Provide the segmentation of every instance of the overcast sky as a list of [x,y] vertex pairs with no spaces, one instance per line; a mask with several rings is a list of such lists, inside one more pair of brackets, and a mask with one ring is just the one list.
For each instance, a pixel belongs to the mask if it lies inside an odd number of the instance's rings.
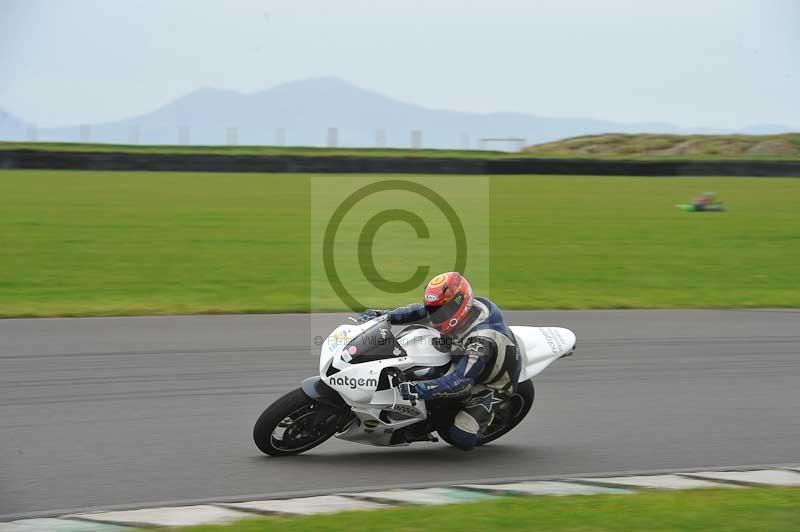
[[0,0],[0,107],[43,127],[115,119],[147,112],[203,85],[251,92],[296,79],[331,75],[405,101],[435,108],[478,111],[515,111],[548,116],[592,117],[622,121],[666,121],[685,126],[699,125],[732,128],[761,123],[781,123],[800,129],[800,0],[486,0],[482,1],[408,0],[401,2],[308,0],[277,1],[233,0]]

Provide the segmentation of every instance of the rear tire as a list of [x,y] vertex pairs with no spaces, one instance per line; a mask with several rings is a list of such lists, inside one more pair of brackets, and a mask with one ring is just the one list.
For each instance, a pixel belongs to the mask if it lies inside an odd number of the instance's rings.
[[[512,410],[509,413],[511,420],[502,420],[498,415],[487,428],[484,435],[481,436],[476,446],[484,445],[498,439],[516,427],[528,414],[532,408],[535,397],[535,391],[531,379],[518,384],[517,389],[509,400],[509,406]],[[457,446],[454,442],[451,441],[447,430],[439,430],[438,433],[441,438],[449,444]]]
[[318,446],[336,433],[341,412],[316,402],[305,394],[301,387],[279,398],[260,415],[253,429],[253,438],[256,445],[263,453],[272,456],[286,456],[299,454]]

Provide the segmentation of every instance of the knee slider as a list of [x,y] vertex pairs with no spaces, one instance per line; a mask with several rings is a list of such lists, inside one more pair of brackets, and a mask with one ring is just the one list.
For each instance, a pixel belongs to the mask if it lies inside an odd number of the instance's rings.
[[454,445],[463,450],[471,450],[477,445],[479,438],[477,434],[471,433],[463,430],[454,425],[449,428],[449,437]]

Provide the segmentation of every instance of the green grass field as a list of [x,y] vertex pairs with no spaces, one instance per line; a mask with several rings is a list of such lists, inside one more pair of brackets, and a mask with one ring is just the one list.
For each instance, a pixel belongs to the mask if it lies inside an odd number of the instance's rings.
[[[137,314],[308,311],[310,306],[310,176],[299,174],[238,174],[32,171],[0,171],[0,316],[119,315]],[[800,180],[752,178],[671,178],[514,176],[490,178],[490,277],[475,288],[508,308],[799,307],[797,272],[800,255]],[[704,190],[715,190],[730,208],[726,213],[684,213],[672,206]],[[343,308],[336,300],[323,302],[326,309]],[[386,306],[402,301],[382,300]]]
[[649,532],[696,531],[750,532],[760,530],[775,532],[800,530],[800,489],[785,488],[753,489],[693,490],[670,492],[642,492],[632,495],[507,498],[496,501],[435,507],[413,507],[365,512],[353,512],[328,516],[300,517],[274,517],[248,520],[226,526],[205,526],[185,528],[180,532],[253,532],[325,530],[330,532],[347,531],[409,531],[435,530],[443,532],[481,530],[570,532],[624,532],[645,531]]

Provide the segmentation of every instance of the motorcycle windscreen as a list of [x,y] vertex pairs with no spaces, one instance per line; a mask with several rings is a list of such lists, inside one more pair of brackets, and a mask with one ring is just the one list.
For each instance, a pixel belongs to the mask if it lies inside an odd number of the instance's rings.
[[343,351],[343,359],[351,364],[356,364],[397,357],[406,356],[406,351],[397,341],[388,324],[384,322],[379,322],[362,333],[347,344]]

